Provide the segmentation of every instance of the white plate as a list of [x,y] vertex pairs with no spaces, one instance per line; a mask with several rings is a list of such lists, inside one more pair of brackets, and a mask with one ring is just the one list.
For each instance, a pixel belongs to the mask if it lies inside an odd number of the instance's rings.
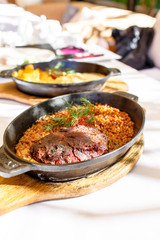
[[22,64],[27,60],[27,61],[35,63],[36,62],[40,62],[49,61],[55,58],[55,54],[52,51],[44,49],[30,48],[19,48],[3,47],[5,48],[0,48],[0,67],[6,67],[8,68],[15,67]]

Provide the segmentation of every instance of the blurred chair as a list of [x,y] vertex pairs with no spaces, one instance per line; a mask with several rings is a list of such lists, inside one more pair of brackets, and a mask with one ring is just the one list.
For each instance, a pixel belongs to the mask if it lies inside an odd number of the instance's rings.
[[149,2],[150,1],[144,0],[140,0],[140,3],[139,1],[135,0],[127,0],[127,9],[132,11],[136,11],[138,9],[136,9],[138,2],[139,2],[139,12],[152,16],[154,16],[156,12],[156,10],[157,0],[153,0]]
[[59,0],[59,1],[54,0],[52,1],[46,1],[48,2],[42,1],[44,2],[40,4],[28,5],[24,7],[25,10],[30,12],[34,14],[39,16],[44,15],[48,18],[46,19],[52,19],[57,20],[61,22],[63,21],[63,18],[66,12],[69,2],[69,0]]
[[135,11],[135,7],[136,7],[137,0],[127,0],[127,9],[133,11]]

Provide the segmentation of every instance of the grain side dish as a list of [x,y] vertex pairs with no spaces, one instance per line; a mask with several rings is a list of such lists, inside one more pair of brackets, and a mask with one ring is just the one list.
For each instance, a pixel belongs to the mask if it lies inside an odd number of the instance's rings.
[[[108,105],[97,104],[93,105],[88,100],[84,100],[82,105],[71,106],[71,104],[68,104],[68,108],[50,115],[42,117],[35,122],[30,128],[26,130],[24,134],[20,139],[16,146],[16,154],[26,160],[34,162],[40,162],[50,164],[63,164],[86,160],[103,154],[107,152],[111,152],[129,142],[134,136],[134,124],[129,115],[128,114]],[[75,138],[78,134],[83,134],[82,138],[78,136],[78,142]],[[70,136],[66,141],[65,136]],[[64,141],[68,144],[64,146]],[[54,155],[54,160],[50,158]],[[63,154],[66,157],[62,158]],[[69,132],[69,135],[65,135]],[[81,144],[81,150],[79,148]],[[46,156],[46,151],[48,151]]]

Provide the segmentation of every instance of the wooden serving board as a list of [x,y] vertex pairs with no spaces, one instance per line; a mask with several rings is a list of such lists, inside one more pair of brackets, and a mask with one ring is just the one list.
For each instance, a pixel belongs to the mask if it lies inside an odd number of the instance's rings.
[[[0,98],[8,99],[17,101],[23,103],[31,105],[33,105],[46,100],[49,98],[38,97],[29,95],[24,93],[20,91],[16,88],[16,84],[13,82],[8,82],[6,83],[1,83],[0,86]],[[128,89],[128,85],[124,82],[123,81],[118,79],[117,79],[112,78],[108,79],[104,88],[103,91],[107,92],[122,91],[127,91]]]
[[108,186],[112,184],[127,174],[135,165],[139,159],[143,151],[144,140],[142,135],[137,142],[132,146],[124,156],[120,158],[118,162],[106,169],[100,171],[87,177],[72,181],[60,183],[55,183],[43,182],[33,178],[25,174],[14,177],[8,179],[0,177],[0,215],[4,214],[8,212],[27,205],[41,201],[51,200],[58,199],[63,199],[81,196],[87,194],[94,192]]

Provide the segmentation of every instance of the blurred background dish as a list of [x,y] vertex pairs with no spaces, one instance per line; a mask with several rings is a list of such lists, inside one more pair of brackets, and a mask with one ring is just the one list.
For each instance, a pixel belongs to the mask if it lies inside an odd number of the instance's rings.
[[25,68],[26,65],[20,66],[11,70],[2,71],[0,74],[0,77],[12,78],[16,85],[19,90],[28,94],[37,96],[46,97],[52,97],[69,93],[72,93],[86,91],[90,91],[101,90],[104,86],[106,82],[107,79],[111,76],[115,76],[120,74],[119,70],[115,68],[108,68],[102,65],[94,63],[85,62],[81,62],[70,60],[53,60],[49,62],[41,62],[33,64],[34,68],[39,68],[44,71],[54,68],[59,62],[62,64],[64,69],[67,68],[74,70],[76,71],[74,72],[87,73],[98,73],[104,75],[104,77],[97,80],[83,82],[75,83],[53,84],[55,83],[44,83],[30,82],[19,79],[15,77],[12,77],[13,72],[18,70],[21,69]]

